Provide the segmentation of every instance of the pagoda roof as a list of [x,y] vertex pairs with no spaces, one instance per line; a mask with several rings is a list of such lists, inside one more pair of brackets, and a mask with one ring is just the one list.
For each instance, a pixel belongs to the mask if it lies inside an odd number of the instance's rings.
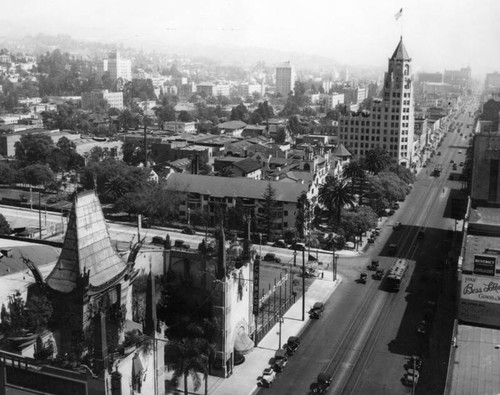
[[118,256],[111,243],[103,213],[98,198],[92,190],[79,194],[76,198],[70,212],[68,225],[61,253],[54,268],[47,278],[46,283],[51,289],[64,293],[72,292],[76,287],[79,278],[88,274],[89,282],[89,287],[102,287],[113,283],[125,273],[127,266],[125,262]]
[[398,44],[391,58],[391,60],[411,60],[403,43],[402,35],[400,41]]
[[345,148],[345,147],[342,143],[339,143],[332,153],[332,155],[339,157],[349,157],[353,155]]

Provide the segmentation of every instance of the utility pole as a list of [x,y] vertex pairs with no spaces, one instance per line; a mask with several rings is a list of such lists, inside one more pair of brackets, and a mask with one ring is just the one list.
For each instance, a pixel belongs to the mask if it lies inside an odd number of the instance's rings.
[[42,237],[42,228],[41,211],[41,193],[40,190],[38,194],[39,196],[38,202],[39,208],[38,206],[39,218],[39,238],[41,241]]
[[305,319],[305,249],[303,249],[302,252],[302,321],[306,320]]

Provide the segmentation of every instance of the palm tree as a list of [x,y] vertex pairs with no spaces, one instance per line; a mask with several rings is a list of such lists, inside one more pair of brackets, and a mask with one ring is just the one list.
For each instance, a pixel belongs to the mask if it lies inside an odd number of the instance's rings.
[[358,161],[349,161],[344,167],[342,172],[342,176],[351,180],[352,191],[353,195],[356,192],[354,188],[357,180],[361,181],[361,183],[358,190],[360,203],[361,204],[362,195],[363,191],[363,183],[365,179],[365,171],[360,162]]
[[333,217],[333,213],[336,213],[336,218],[337,224],[340,224],[341,216],[341,209],[347,205],[352,207],[354,204],[354,198],[349,189],[349,187],[345,180],[340,180],[333,176],[327,176],[324,183],[320,186],[318,194],[318,202],[324,205],[330,213],[330,217]]
[[363,164],[366,170],[370,171],[375,175],[389,167],[392,161],[390,154],[386,150],[378,148],[375,149],[367,151],[364,158]]
[[123,177],[119,175],[109,179],[104,186],[104,193],[106,197],[115,202],[121,197],[127,193],[128,189],[125,181]]
[[183,338],[183,339],[170,341],[165,347],[165,356],[173,366],[174,371],[172,381],[175,382],[182,376],[184,380],[184,394],[188,395],[188,377],[190,376],[193,382],[195,391],[197,391],[201,385],[201,380],[198,372],[202,372],[206,375],[205,371],[207,368],[207,357],[201,352],[202,346],[200,339]]

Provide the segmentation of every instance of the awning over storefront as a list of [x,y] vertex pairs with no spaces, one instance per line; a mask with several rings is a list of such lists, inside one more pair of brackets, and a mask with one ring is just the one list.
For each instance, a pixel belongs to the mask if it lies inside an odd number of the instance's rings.
[[240,330],[236,336],[234,347],[234,349],[238,351],[243,354],[245,354],[249,352],[253,349],[254,345],[253,341],[244,330]]

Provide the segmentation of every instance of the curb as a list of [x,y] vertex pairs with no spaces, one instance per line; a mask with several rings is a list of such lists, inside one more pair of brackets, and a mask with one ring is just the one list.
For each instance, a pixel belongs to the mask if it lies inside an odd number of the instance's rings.
[[[334,293],[337,288],[342,282],[342,277],[339,275],[337,275],[337,280],[335,281],[335,285],[330,292],[327,293],[323,299],[323,303],[327,301],[330,296]],[[296,336],[300,338],[305,331],[309,326],[311,322],[311,319],[308,319],[300,330],[297,334]],[[253,395],[257,393],[259,391],[260,387],[256,384],[253,389],[247,394],[249,395]],[[315,281],[324,281],[318,279]]]

